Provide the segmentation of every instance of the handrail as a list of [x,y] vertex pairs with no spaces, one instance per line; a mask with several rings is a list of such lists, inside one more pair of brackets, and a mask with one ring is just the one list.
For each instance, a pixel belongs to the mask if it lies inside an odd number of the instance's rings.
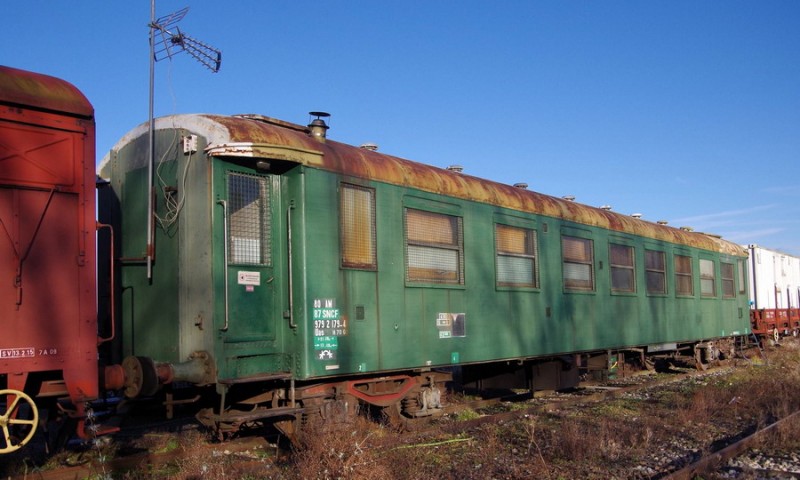
[[287,207],[287,253],[288,275],[288,295],[289,327],[296,330],[297,326],[295,323],[293,315],[294,311],[293,288],[292,245],[292,232],[291,221],[292,217],[291,214],[292,206]]
[[227,202],[224,200],[218,200],[217,203],[221,205],[223,210],[223,226],[224,262],[223,278],[224,282],[224,326],[219,330],[224,332],[228,330],[229,326],[229,299],[228,276],[228,234],[227,211]]

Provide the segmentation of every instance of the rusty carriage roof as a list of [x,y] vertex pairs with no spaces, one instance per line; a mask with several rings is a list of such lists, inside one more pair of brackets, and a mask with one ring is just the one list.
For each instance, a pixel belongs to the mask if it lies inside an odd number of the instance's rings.
[[30,107],[45,111],[56,112],[89,119],[93,117],[94,111],[93,107],[84,94],[73,85],[59,78],[0,65],[0,103],[21,107]]
[[547,216],[581,224],[737,256],[747,256],[742,247],[713,235],[687,231],[567,200],[441,168],[403,159],[368,149],[356,147],[327,139],[323,141],[313,138],[306,127],[258,115],[224,116],[223,115],[179,115],[157,119],[156,128],[183,128],[205,136],[208,142],[207,153],[213,156],[248,157],[291,161],[342,175],[381,182],[493,205],[514,210]]

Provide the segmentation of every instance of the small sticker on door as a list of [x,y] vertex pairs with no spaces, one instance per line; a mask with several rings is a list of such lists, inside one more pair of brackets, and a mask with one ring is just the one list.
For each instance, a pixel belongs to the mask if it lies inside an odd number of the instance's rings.
[[238,284],[243,285],[260,286],[261,282],[261,276],[260,272],[242,271],[238,271]]

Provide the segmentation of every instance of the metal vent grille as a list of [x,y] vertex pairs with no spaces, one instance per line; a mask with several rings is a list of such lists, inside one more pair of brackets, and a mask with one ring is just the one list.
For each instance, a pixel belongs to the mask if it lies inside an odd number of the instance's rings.
[[228,173],[228,193],[229,201],[228,217],[229,229],[229,262],[235,264],[269,265],[271,257],[270,246],[271,246],[270,231],[269,185],[265,177],[235,173]]
[[341,261],[343,267],[374,270],[377,266],[376,253],[375,204],[375,189],[343,184],[341,190],[340,231],[341,239]]

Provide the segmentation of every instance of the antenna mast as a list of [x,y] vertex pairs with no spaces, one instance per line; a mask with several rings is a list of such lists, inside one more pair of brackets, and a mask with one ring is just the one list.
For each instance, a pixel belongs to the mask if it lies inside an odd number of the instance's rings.
[[155,63],[166,58],[171,58],[184,50],[204,66],[214,73],[218,72],[221,64],[221,52],[216,49],[182,33],[176,24],[188,13],[189,7],[159,18],[155,19],[155,0],[151,0],[151,6],[150,37],[149,117],[148,177],[147,240],[145,259],[146,259],[148,280],[152,279],[152,266],[155,253],[154,238],[155,196],[153,174],[155,158],[154,125],[154,81]]

